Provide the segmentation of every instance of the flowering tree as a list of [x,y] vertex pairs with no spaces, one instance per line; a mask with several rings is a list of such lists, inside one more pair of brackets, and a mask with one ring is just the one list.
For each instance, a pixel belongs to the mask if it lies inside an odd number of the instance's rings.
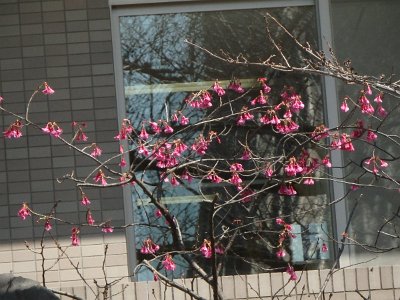
[[[307,262],[328,261],[332,268],[336,267],[345,242],[359,243],[345,231],[340,241],[329,230],[331,206],[340,201],[346,201],[358,188],[369,187],[397,190],[399,184],[393,175],[391,166],[397,159],[398,135],[392,133],[385,125],[394,114],[394,108],[387,109],[383,99],[386,93],[400,98],[400,87],[398,82],[356,74],[348,61],[343,66],[333,55],[314,50],[308,44],[300,42],[273,17],[267,16],[268,23],[272,21],[285,31],[303,55],[304,65],[293,65],[283,48],[270,36],[277,52],[261,62],[250,62],[243,55],[235,57],[221,56],[193,44],[212,56],[234,65],[256,65],[261,67],[260,76],[243,84],[237,77],[227,83],[216,80],[209,88],[187,94],[184,100],[163,108],[160,117],[137,120],[124,119],[115,135],[115,143],[120,143],[120,152],[103,161],[101,145],[96,143],[84,143],[90,139],[85,132],[85,123],[73,122],[74,133],[71,138],[66,137],[57,122],[52,119],[40,124],[30,120],[30,108],[37,94],[42,93],[50,97],[55,92],[46,81],[33,92],[24,115],[17,114],[7,109],[8,99],[0,99],[0,109],[17,119],[3,131],[4,138],[17,139],[23,135],[26,127],[32,127],[56,139],[97,164],[86,177],[79,177],[72,172],[59,179],[73,181],[82,195],[80,204],[87,208],[85,224],[74,224],[58,218],[56,203],[49,215],[38,211],[28,203],[23,203],[18,213],[22,220],[32,216],[42,223],[46,232],[51,233],[53,222],[63,222],[71,225],[71,245],[79,247],[80,241],[79,234],[87,227],[94,227],[106,233],[132,226],[143,228],[137,236],[141,239],[140,260],[136,273],[150,272],[156,280],[160,280],[187,293],[195,299],[202,299],[193,290],[171,279],[188,275],[202,278],[212,287],[214,299],[224,299],[218,281],[219,275],[270,270],[286,271],[288,281],[297,281],[297,271],[306,268]],[[340,108],[345,117],[340,125],[331,128],[324,125],[321,110],[310,92],[316,84],[298,85],[287,85],[284,81],[272,86],[267,75],[271,70],[301,74],[331,76],[361,87],[357,95],[345,96]],[[130,185],[137,205],[143,212],[139,222],[118,227],[109,220],[94,221],[90,207],[90,200],[84,190],[90,188],[104,188]],[[347,165],[332,165],[330,157],[332,151],[359,153],[358,159],[352,158]],[[329,198],[328,184],[335,181],[348,185],[348,191],[344,198],[334,199]],[[393,235],[396,229],[392,218],[377,229],[379,234]],[[178,196],[191,200],[175,208],[171,200]],[[334,177],[330,171],[332,167],[343,168],[344,176],[340,178]],[[114,282],[107,282],[102,288],[103,299],[109,298],[109,288]],[[387,250],[376,244],[362,246],[370,249]],[[339,248],[338,257],[331,259],[333,246]],[[308,240],[302,240],[301,236],[309,236]],[[120,167],[113,168],[117,160]],[[235,270],[239,264],[243,270]]]

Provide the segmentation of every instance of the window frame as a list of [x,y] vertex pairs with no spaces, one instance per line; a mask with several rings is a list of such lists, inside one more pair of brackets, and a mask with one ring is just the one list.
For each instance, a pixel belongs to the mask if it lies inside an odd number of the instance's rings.
[[[111,24],[113,48],[118,120],[119,124],[125,117],[125,97],[123,81],[123,72],[121,56],[121,45],[119,27],[119,18],[125,16],[175,13],[204,11],[231,10],[267,8],[275,8],[291,6],[314,6],[316,13],[319,46],[327,55],[332,44],[332,32],[330,0],[263,0],[241,1],[220,1],[212,2],[201,0],[176,0],[172,3],[167,0],[109,0],[111,15]],[[339,125],[339,112],[336,82],[334,78],[324,76],[321,81],[324,102],[324,110],[325,122],[328,127],[335,127]],[[340,201],[332,207],[333,233],[335,238],[339,237],[341,232],[345,231],[347,220],[347,211],[345,201]],[[133,226],[126,228],[126,237],[129,274],[134,274],[134,270],[137,264],[136,252],[135,233]],[[133,224],[133,204],[131,198],[131,189],[128,185],[123,188],[125,223]],[[331,199],[341,199],[345,194],[345,184],[337,182],[331,182],[329,186],[329,192]],[[345,246],[344,250],[339,260],[339,267],[350,266],[350,255],[349,246]],[[331,151],[331,160],[334,165],[341,165],[343,161],[342,153],[338,151]],[[337,178],[343,177],[343,171],[339,168],[332,168],[332,175]],[[124,147],[128,147],[126,141],[121,141]],[[338,252],[337,248],[333,250],[335,258]],[[131,276],[131,280],[135,280],[135,276]]]

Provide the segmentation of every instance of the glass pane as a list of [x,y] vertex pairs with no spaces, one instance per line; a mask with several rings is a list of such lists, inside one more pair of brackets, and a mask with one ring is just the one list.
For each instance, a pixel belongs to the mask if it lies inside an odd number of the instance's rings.
[[[302,131],[310,131],[323,122],[323,111],[321,85],[318,77],[283,73],[259,67],[240,66],[224,63],[185,43],[185,38],[217,54],[228,53],[234,56],[243,56],[252,61],[265,60],[275,50],[266,37],[264,13],[270,12],[285,24],[290,31],[302,41],[307,41],[316,47],[317,33],[314,7],[291,7],[278,9],[202,12],[120,17],[121,41],[127,116],[138,133],[146,120],[170,120],[187,105],[186,99],[192,99],[195,92],[210,90],[216,79],[225,89],[232,80],[239,80],[246,93],[239,97],[231,90],[221,97],[218,110],[191,110],[187,115],[192,125],[207,118],[223,116],[232,109],[237,110],[246,105],[261,92],[256,78],[266,77],[273,89],[269,97],[273,101],[277,102],[284,87],[293,87],[301,96],[306,107],[297,117],[303,125]],[[150,162],[135,167],[138,176],[148,182],[160,182],[153,190],[165,203],[181,225],[188,250],[198,249],[210,231],[209,224],[210,201],[218,194],[220,204],[237,199],[219,210],[215,218],[215,233],[222,243],[226,242],[225,234],[234,240],[225,256],[220,257],[222,275],[255,273],[268,269],[287,266],[287,260],[278,260],[275,254],[279,228],[274,221],[277,216],[285,216],[285,220],[293,225],[296,236],[286,247],[289,255],[285,258],[299,266],[320,267],[331,262],[332,253],[321,252],[322,241],[328,243],[331,230],[331,221],[327,183],[319,183],[311,187],[298,185],[299,197],[278,196],[278,188],[262,176],[243,179],[246,186],[257,194],[249,201],[241,201],[235,186],[227,183],[211,184],[209,180],[198,178],[189,183],[182,179],[177,187],[162,181],[164,171]],[[203,165],[210,167],[217,159],[240,160],[245,144],[261,157],[273,157],[291,151],[300,157],[302,152],[296,143],[281,140],[285,137],[268,127],[250,123],[245,126],[237,126],[237,119],[227,119],[220,122],[207,124],[189,132],[181,125],[174,125],[175,137],[190,145],[201,133],[205,134],[214,131],[220,133],[221,144],[210,143],[207,154],[215,160],[203,160]],[[149,237],[163,248],[165,252],[173,250],[171,237],[164,221],[154,216],[154,207],[148,203],[148,197],[135,185],[132,189],[132,198],[135,208],[135,222],[154,225],[150,227],[142,226],[136,228],[137,250],[139,260],[146,257],[139,253],[143,240]],[[291,49],[292,42],[279,28],[271,27],[275,39]],[[179,263],[174,273],[175,277],[192,276],[184,262],[178,259]],[[315,157],[323,157],[322,151],[311,145],[306,150]],[[246,169],[259,168],[259,163],[250,160],[241,162]],[[209,262],[199,254],[192,254],[205,269],[209,268]],[[302,60],[301,53],[290,49],[287,54],[295,61]],[[152,279],[152,273],[144,271],[139,274],[139,280]],[[131,164],[139,163],[138,152],[131,151]],[[138,145],[134,143],[130,146],[135,150]]]
[[[380,77],[382,73],[388,75],[398,73],[396,67],[400,65],[398,50],[400,45],[399,38],[399,21],[400,1],[376,1],[334,0],[332,2],[334,37],[334,48],[340,61],[351,59],[352,65],[357,73]],[[347,201],[348,212],[352,209],[356,198],[361,198],[351,223],[351,234],[360,244],[373,246],[374,251],[368,251],[363,247],[351,247],[351,264],[369,261],[368,264],[381,265],[393,264],[393,260],[399,256],[398,239],[390,235],[397,236],[400,219],[394,216],[398,210],[398,186],[385,181],[378,181],[378,185],[385,185],[385,189],[365,188],[351,193]],[[349,180],[355,180],[364,172],[358,167],[364,159],[371,157],[373,146],[366,144],[363,136],[355,144],[357,151],[345,156],[345,163],[355,163],[345,170]],[[383,136],[379,136],[375,143],[375,155],[385,158],[389,157],[388,152],[398,157],[399,148]],[[338,81],[338,92],[340,97],[349,96],[357,101],[359,94],[360,87],[350,86]],[[398,134],[398,118],[391,116],[384,121],[380,129],[388,134]],[[378,122],[359,113],[354,115],[347,124],[353,124],[360,119],[364,120],[366,127],[377,128]],[[398,99],[394,99],[389,95],[385,95],[383,105],[388,112],[398,105]],[[391,161],[387,173],[396,174],[400,168],[399,161]],[[373,184],[377,178],[369,174],[365,174],[360,179],[360,183]],[[377,256],[378,249],[392,249],[397,249]],[[382,234],[377,237],[377,231],[380,229],[387,234]],[[342,114],[343,120],[346,114]]]

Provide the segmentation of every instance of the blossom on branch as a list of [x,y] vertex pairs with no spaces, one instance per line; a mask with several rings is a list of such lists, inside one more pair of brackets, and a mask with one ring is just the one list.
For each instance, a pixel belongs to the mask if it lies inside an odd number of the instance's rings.
[[288,266],[286,270],[286,271],[290,276],[290,280],[295,281],[298,279],[297,275],[294,270],[293,266],[289,265]]
[[80,242],[78,235],[80,231],[79,228],[75,227],[73,227],[71,231],[71,242],[72,246],[79,246]]
[[29,208],[27,204],[24,202],[22,205],[21,209],[18,212],[18,216],[23,220],[27,219],[25,218],[32,215],[31,214],[31,213]]
[[23,126],[22,122],[18,119],[8,127],[6,131],[3,132],[4,137],[9,138],[9,139],[14,138],[16,139],[21,137],[22,136],[22,132],[21,129]]
[[166,253],[165,258],[162,262],[162,263],[164,267],[167,271],[174,271],[176,267],[176,266],[173,260],[171,255]]
[[49,86],[47,82],[44,82],[44,90],[43,88],[42,93],[46,95],[50,95],[56,92]]
[[212,89],[216,92],[219,97],[223,96],[224,94],[225,96],[225,91],[220,85],[217,79],[213,85]]
[[45,222],[44,227],[46,231],[50,231],[52,228],[52,226],[49,219],[48,218]]
[[86,220],[89,225],[94,225],[95,221],[93,218],[92,214],[90,210],[91,209],[88,209],[86,215]]
[[63,131],[58,125],[56,122],[48,122],[45,127],[42,128],[42,131],[49,134],[54,137],[58,139],[63,132]]
[[144,239],[140,252],[143,254],[155,254],[160,248],[160,246],[156,244],[149,238],[145,240]]
[[104,172],[100,169],[99,169],[97,174],[96,175],[93,179],[96,183],[100,183],[104,186],[108,184],[107,183],[106,181]]

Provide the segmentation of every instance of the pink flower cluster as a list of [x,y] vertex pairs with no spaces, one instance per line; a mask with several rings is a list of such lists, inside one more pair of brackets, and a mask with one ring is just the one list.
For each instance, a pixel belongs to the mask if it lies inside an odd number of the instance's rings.
[[200,92],[196,94],[192,94],[189,98],[186,99],[186,101],[189,105],[190,106],[194,108],[205,109],[212,107],[212,98],[211,94],[207,91],[200,91]]
[[71,231],[71,242],[73,246],[79,246],[80,243],[79,236],[78,236],[80,231],[79,228],[75,227],[73,227]]
[[[359,107],[362,113],[365,114],[372,115],[376,112],[378,116],[383,117],[385,117],[387,114],[386,110],[382,106],[384,94],[380,92],[376,95],[373,101],[376,103],[376,108],[372,107],[371,100],[366,96],[371,96],[373,92],[369,84],[365,84],[364,89],[360,91],[360,96],[358,100]],[[350,98],[349,97],[345,97],[340,107],[343,112],[347,112],[349,111],[349,107],[347,102]]]
[[377,156],[376,155],[372,155],[372,157],[365,161],[364,162],[364,163],[371,172],[376,175],[377,174],[384,168],[388,167],[388,163]]
[[58,139],[63,132],[63,131],[58,125],[56,122],[48,122],[44,128],[42,128],[42,131],[49,134],[54,137]]
[[154,254],[160,249],[159,245],[156,244],[149,238],[143,241],[143,245],[140,250],[142,254]]
[[21,129],[23,126],[22,122],[19,120],[17,120],[9,126],[3,133],[4,137],[9,138],[9,139],[14,138],[16,139],[21,137],[22,136],[22,132]]
[[[211,242],[206,239],[205,238],[201,247],[200,246],[200,251],[205,258],[211,258],[212,254],[212,251]],[[215,253],[218,254],[224,254],[224,250],[223,246],[219,243],[218,242],[215,246]]]
[[31,214],[31,213],[29,208],[27,204],[25,203],[23,203],[21,208],[18,212],[18,216],[23,220],[27,219],[25,218],[32,215]]
[[286,270],[286,271],[289,275],[290,276],[290,280],[295,281],[298,279],[297,274],[296,274],[294,269],[293,266],[289,265],[288,266]]
[[275,218],[277,219],[275,220],[277,225],[281,225],[284,227],[283,228],[280,232],[278,242],[278,250],[276,254],[277,258],[283,258],[286,254],[285,249],[284,251],[283,245],[284,241],[288,238],[295,238],[295,236],[292,232],[292,227],[291,225],[286,223],[283,219],[279,218]]
[[163,259],[162,264],[167,271],[174,271],[176,267],[176,266],[173,260],[171,255],[168,252],[165,256],[164,261]]

